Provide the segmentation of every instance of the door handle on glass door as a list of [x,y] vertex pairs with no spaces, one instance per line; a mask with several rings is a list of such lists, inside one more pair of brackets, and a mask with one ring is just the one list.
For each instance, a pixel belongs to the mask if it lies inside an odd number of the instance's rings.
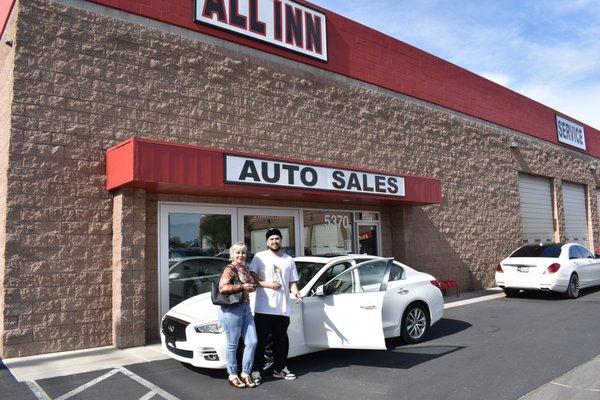
[[409,292],[409,290],[405,289],[401,289],[403,288],[399,289],[397,293],[400,294],[408,294]]
[[364,306],[360,306],[360,308],[369,310],[373,309],[377,309],[377,306],[375,305],[362,305]]

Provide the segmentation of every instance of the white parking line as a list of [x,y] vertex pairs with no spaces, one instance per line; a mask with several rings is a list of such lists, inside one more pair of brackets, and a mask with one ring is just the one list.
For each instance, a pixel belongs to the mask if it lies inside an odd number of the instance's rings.
[[113,369],[107,373],[81,386],[57,398],[56,400],[65,400],[77,394],[98,383],[110,377],[119,372],[119,369]]
[[180,399],[159,388],[159,387],[144,379],[123,367],[119,367],[118,370],[132,379],[149,389],[155,392],[167,400],[180,400]]
[[39,400],[51,400],[51,399],[45,391],[34,381],[25,381],[24,383],[26,384],[37,398]]
[[[151,391],[138,400],[148,400],[158,395],[167,400],[180,400],[180,399],[163,390],[157,386],[139,376],[123,367],[118,367],[97,378],[82,385],[55,399],[56,400],[67,400],[106,379],[118,373],[121,373],[150,390]],[[26,381],[26,383],[38,400],[52,400],[50,396],[41,388],[37,382],[33,381]]]
[[149,392],[141,398],[138,400],[148,400],[155,396],[158,393],[156,393],[152,391],[150,392]]

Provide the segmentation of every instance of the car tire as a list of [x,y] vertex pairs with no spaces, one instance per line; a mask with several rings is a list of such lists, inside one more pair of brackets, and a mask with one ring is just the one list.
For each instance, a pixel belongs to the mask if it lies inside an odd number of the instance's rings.
[[566,298],[570,299],[574,299],[578,297],[579,295],[580,290],[579,285],[579,279],[577,274],[573,273],[570,278],[569,280],[569,284],[567,290],[564,295]]
[[502,289],[506,297],[516,297],[519,293],[520,292],[519,289],[504,288]]
[[400,330],[402,339],[407,343],[412,344],[421,342],[427,334],[430,326],[430,317],[426,306],[421,303],[411,303],[406,309],[402,317]]

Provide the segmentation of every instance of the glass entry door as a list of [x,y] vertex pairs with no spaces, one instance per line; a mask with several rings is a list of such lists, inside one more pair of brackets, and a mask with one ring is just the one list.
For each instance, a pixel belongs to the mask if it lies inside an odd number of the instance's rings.
[[300,255],[299,224],[299,212],[296,210],[281,210],[249,208],[242,208],[238,210],[238,238],[246,244],[250,253],[248,256],[248,262],[250,262],[252,256],[258,252],[266,249],[266,231],[270,228],[276,228],[280,230],[282,234],[282,250],[289,255],[293,257]]
[[221,270],[228,262],[229,258],[228,249],[237,237],[237,220],[234,208],[206,206],[174,205],[160,205],[159,220],[159,300],[161,316],[178,303],[194,295],[210,291],[212,282],[218,280]]
[[159,298],[159,312],[160,318],[173,306],[194,295],[210,291],[212,282],[219,280],[221,269],[229,263],[229,247],[236,242],[245,242],[249,250],[247,261],[249,263],[256,252],[266,249],[265,234],[268,228],[278,228],[283,234],[282,250],[292,256],[300,255],[301,246],[299,232],[299,210],[256,208],[226,207],[207,205],[185,205],[164,203],[159,205],[158,274]]
[[379,223],[370,223],[358,222],[357,225],[357,233],[356,237],[357,243],[356,249],[357,247],[359,254],[365,254],[379,256],[381,253],[381,249],[379,241]]

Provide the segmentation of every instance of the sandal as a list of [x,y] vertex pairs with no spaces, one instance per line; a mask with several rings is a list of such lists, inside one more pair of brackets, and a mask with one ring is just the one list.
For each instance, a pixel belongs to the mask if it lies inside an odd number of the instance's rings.
[[249,388],[253,388],[257,385],[256,384],[253,380],[250,375],[243,373],[241,375],[241,379],[244,384]]
[[246,384],[236,375],[233,375],[228,378],[228,380],[229,384],[237,388],[246,388]]

